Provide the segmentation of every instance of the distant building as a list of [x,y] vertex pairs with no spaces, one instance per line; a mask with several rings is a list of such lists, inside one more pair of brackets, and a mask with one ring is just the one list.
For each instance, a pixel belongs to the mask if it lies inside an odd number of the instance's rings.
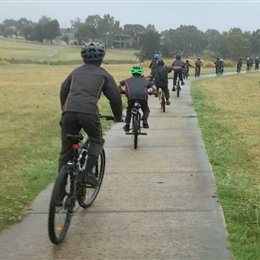
[[127,34],[119,33],[121,34],[116,34],[114,37],[114,39],[113,44],[114,48],[131,48],[133,45],[133,38],[129,35],[125,35]]
[[[61,28],[60,31],[61,35],[56,37],[53,41],[53,43],[58,44],[63,44],[74,45],[78,45],[78,42],[76,38],[75,37],[75,33],[76,31],[72,28]],[[68,42],[65,42],[66,41]]]

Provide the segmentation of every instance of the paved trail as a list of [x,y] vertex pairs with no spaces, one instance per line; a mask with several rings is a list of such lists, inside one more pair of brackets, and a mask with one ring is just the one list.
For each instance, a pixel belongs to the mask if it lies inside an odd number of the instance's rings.
[[228,249],[227,237],[222,209],[215,196],[214,179],[198,124],[197,116],[194,110],[189,92],[189,79],[186,83],[178,99],[175,93],[171,92],[171,105],[166,107],[166,112],[162,113],[159,107],[158,101],[154,96],[149,97],[151,113],[149,120],[150,128],[146,130],[148,136],[140,136],[138,150],[133,149],[133,137],[125,135],[122,129],[123,124],[116,124],[105,134],[107,159],[106,173],[103,185],[99,195],[92,207],[86,210],[80,209],[74,216],[67,236],[63,243],[57,246],[50,243],[47,232],[47,221],[48,207],[52,185],[42,192],[35,201],[32,209],[23,221],[4,231],[0,237],[0,260],[7,260],[40,260],[65,259],[125,260],[129,259],[144,260],[201,260],[232,260],[232,254]]

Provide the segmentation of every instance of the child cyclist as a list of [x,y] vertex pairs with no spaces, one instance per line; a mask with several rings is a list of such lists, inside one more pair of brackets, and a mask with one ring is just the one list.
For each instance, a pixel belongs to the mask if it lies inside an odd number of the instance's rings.
[[[130,72],[132,75],[132,77],[123,80],[119,82],[118,89],[119,87],[120,92],[126,95],[128,101],[128,105],[126,111],[125,125],[123,128],[125,132],[129,132],[131,117],[131,110],[134,105],[135,101],[139,101],[141,108],[143,112],[143,127],[145,128],[149,128],[148,122],[148,118],[150,111],[148,104],[148,94],[153,92],[152,91],[152,82],[148,81],[147,79],[143,77],[143,69],[140,65],[136,65],[131,68]],[[121,87],[124,86],[124,89]]]
[[181,85],[183,85],[185,84],[183,80],[183,69],[185,68],[185,64],[184,63],[181,59],[181,55],[178,54],[175,56],[176,60],[174,60],[172,64],[172,68],[174,72],[173,81],[173,86],[172,91],[175,91],[176,89],[176,85],[177,77],[179,74],[179,78],[181,82]]
[[[156,87],[158,93],[159,88],[160,88],[164,91],[167,105],[170,105],[170,96],[168,86],[168,73],[172,72],[172,68],[167,66],[164,66],[164,61],[160,59],[159,61],[158,59],[158,65],[151,75],[152,78],[154,78],[154,83]],[[158,96],[156,93],[155,96]]]

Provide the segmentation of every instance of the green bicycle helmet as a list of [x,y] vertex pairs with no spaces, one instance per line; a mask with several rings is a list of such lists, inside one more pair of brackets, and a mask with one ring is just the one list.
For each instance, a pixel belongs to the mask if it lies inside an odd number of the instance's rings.
[[135,74],[142,75],[143,73],[143,68],[141,66],[137,65],[136,65],[132,67],[130,71],[132,73],[130,74]]

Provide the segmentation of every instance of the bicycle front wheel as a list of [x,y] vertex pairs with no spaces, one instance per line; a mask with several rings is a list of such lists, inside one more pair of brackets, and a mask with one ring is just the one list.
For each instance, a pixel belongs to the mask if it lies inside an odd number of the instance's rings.
[[49,207],[48,224],[48,232],[50,240],[53,244],[58,244],[62,242],[66,235],[71,222],[72,214],[72,210],[76,204],[68,205],[69,198],[72,193],[74,179],[66,164],[61,170],[59,174],[56,179],[53,189]]
[[79,190],[78,201],[79,205],[83,208],[87,208],[90,207],[96,198],[101,188],[101,184],[102,184],[105,171],[105,164],[106,162],[105,151],[104,148],[99,156],[93,171],[94,175],[99,179],[100,186],[92,186],[91,184],[87,184],[79,183]]

